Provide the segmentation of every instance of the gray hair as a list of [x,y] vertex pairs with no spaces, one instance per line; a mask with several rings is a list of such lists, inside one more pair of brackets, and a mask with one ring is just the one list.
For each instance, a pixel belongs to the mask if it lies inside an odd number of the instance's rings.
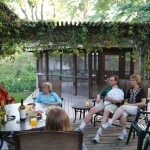
[[42,85],[42,87],[48,87],[49,91],[52,92],[53,91],[51,82],[43,82]]

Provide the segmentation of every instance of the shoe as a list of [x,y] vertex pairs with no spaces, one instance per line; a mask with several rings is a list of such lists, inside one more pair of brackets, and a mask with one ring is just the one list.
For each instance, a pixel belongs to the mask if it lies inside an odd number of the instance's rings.
[[127,134],[123,132],[121,132],[118,138],[120,140],[124,140],[126,138]]
[[93,139],[93,143],[99,143],[100,136],[101,135],[97,134],[96,135]]
[[108,121],[107,123],[101,125],[103,129],[111,128],[112,127],[112,123]]
[[77,131],[82,131],[80,132],[84,133],[84,128],[82,129],[79,128],[81,127],[78,127],[74,130]]

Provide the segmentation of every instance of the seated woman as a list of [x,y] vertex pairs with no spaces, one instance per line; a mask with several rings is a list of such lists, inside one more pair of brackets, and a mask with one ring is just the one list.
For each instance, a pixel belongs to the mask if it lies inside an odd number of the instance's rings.
[[61,105],[62,103],[62,101],[59,97],[55,92],[53,92],[52,88],[52,84],[49,82],[43,82],[42,87],[43,91],[39,93],[38,97],[34,100],[35,104],[37,102],[38,103],[42,103],[56,105]]
[[1,101],[4,101],[5,104],[10,103],[15,103],[15,99],[11,96],[10,95],[4,88],[4,86],[2,82],[0,82],[0,104],[1,106]]
[[[71,131],[72,129],[69,118],[67,114],[62,108],[58,107],[51,107],[49,111],[46,119],[45,130],[60,131]],[[87,150],[86,146],[83,143],[82,146],[82,150]]]

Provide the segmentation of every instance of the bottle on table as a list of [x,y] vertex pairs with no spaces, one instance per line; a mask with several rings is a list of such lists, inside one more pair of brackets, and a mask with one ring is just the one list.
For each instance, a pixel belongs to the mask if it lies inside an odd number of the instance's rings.
[[3,124],[7,121],[6,118],[7,120],[6,115],[6,110],[4,106],[4,101],[1,101],[1,111],[0,109],[1,122]]
[[20,120],[23,121],[26,119],[25,108],[24,104],[23,103],[23,99],[21,99],[21,104],[19,108]]

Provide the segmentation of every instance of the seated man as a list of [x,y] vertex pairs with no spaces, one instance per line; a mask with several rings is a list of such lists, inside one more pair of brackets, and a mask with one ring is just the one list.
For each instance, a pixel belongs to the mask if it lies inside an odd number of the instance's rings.
[[[109,80],[109,85],[111,85],[107,87],[103,90],[97,96],[96,102],[100,103],[99,104],[91,109],[87,115],[84,119],[80,126],[76,129],[79,130],[83,130],[88,122],[91,121],[93,114],[94,114],[100,111],[104,111],[104,113],[101,124],[103,125],[103,124],[107,122],[110,113],[114,114],[113,113],[117,110],[118,106],[115,104],[121,103],[124,99],[124,94],[122,90],[118,88],[118,84],[117,86],[118,81],[118,77],[116,75],[112,75]],[[96,134],[96,135],[93,140],[97,143],[99,142],[99,139],[102,134],[102,127],[100,127]],[[104,97],[104,101],[101,101],[100,98],[102,96]]]

